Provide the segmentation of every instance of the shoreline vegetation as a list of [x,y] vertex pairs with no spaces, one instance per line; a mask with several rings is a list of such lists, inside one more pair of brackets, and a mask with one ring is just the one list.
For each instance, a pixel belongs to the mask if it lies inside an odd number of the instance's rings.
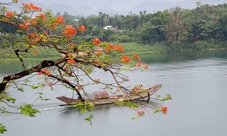
[[[124,54],[125,55],[130,55],[135,54],[142,55],[146,55],[153,54],[151,55],[158,54],[162,54],[177,53],[197,51],[201,52],[202,51],[221,50],[226,50],[226,45],[225,44],[212,46],[210,45],[204,45],[208,42],[203,42],[205,43],[201,43],[200,47],[203,47],[200,49],[198,49],[184,48],[183,44],[179,50],[174,50],[170,47],[172,46],[166,46],[165,43],[146,44],[142,43],[116,43],[114,44],[119,44],[123,46],[125,51]],[[44,60],[53,59],[58,59],[62,56],[60,54],[55,51],[45,47],[37,47],[37,53],[34,53],[32,50],[30,54],[23,55],[22,53],[22,58],[25,60],[41,60],[46,59]],[[1,49],[0,58],[0,65],[2,61],[19,61],[17,57],[9,55],[12,50],[9,48],[4,48],[6,49]],[[118,54],[114,54],[112,55],[116,55]],[[209,48],[206,47],[209,46]]]

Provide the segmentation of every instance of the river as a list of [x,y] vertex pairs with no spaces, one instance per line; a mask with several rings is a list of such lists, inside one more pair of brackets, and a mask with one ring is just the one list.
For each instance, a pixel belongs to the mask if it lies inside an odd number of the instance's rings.
[[[76,110],[72,108],[58,107],[63,103],[55,99],[56,96],[63,95],[70,95],[71,91],[66,91],[64,88],[59,86],[53,90],[49,89],[44,91],[45,97],[51,98],[51,101],[44,102],[38,101],[34,104],[41,112],[34,119],[26,116],[13,114],[6,115],[0,114],[0,122],[7,126],[8,131],[3,136],[93,136],[226,136],[227,132],[227,124],[226,120],[227,116],[227,55],[227,51],[211,51],[207,52],[192,52],[173,54],[145,55],[141,56],[142,60],[149,64],[149,69],[142,72],[138,71],[128,74],[133,85],[143,83],[145,87],[160,83],[164,86],[156,93],[162,95],[169,93],[174,99],[166,102],[156,102],[157,104],[169,106],[167,115],[160,113],[154,114],[152,110],[147,109],[149,113],[146,113],[144,117],[134,120],[130,119],[136,115],[136,110],[129,109],[124,107],[109,105],[98,106],[93,112],[94,118],[91,125],[84,119],[90,114],[81,114]],[[12,88],[9,93],[18,99],[18,103],[23,102],[33,102],[37,96],[35,91],[28,88],[22,93],[17,91]],[[19,65],[1,65],[0,70],[0,77],[15,72]],[[104,71],[97,74],[99,75],[105,75]],[[103,76],[102,80],[108,80]],[[38,82],[36,78],[33,82]]]

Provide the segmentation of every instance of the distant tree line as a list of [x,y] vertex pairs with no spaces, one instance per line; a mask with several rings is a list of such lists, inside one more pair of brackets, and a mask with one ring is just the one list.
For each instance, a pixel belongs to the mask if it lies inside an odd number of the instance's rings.
[[[173,8],[169,10],[160,11],[153,13],[147,13],[147,11],[142,11],[137,14],[129,13],[128,15],[108,14],[103,13],[99,11],[99,15],[91,15],[86,17],[69,15],[67,12],[62,13],[57,13],[56,16],[61,15],[66,19],[66,23],[71,24],[74,26],[84,25],[87,27],[87,31],[84,33],[78,34],[77,41],[88,40],[95,37],[99,38],[103,41],[119,42],[121,43],[132,42],[143,43],[149,45],[157,44],[161,44],[167,46],[171,46],[172,49],[176,51],[183,49],[189,49],[198,50],[206,48],[226,48],[227,38],[227,3],[217,5],[201,4],[200,2],[196,2],[196,8],[192,9],[183,9],[180,7]],[[0,22],[1,30],[3,32],[9,32],[14,33],[15,29]],[[115,31],[108,29],[104,29],[105,26],[110,26],[122,31]]]

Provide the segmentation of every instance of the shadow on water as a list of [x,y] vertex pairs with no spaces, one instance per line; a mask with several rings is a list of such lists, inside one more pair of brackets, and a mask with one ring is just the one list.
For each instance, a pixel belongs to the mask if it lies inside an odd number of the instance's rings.
[[[78,109],[72,106],[67,106],[63,107],[60,111],[61,113],[66,115],[70,114],[79,113]],[[111,104],[108,104],[104,105],[100,105],[94,107],[96,108],[92,111],[107,111],[111,108],[116,107],[119,105]]]
[[[98,105],[94,107],[96,108],[92,111],[95,113],[96,112],[106,112],[110,110],[112,108],[116,108],[116,107],[120,108],[121,107],[125,107],[120,105],[114,104],[104,104],[102,105]],[[72,106],[62,106],[60,112],[65,115],[73,114],[77,114],[79,113],[78,109]],[[143,99],[139,100],[137,100],[138,103],[146,105],[146,104],[150,106],[150,107],[154,107],[156,106],[158,107],[162,105],[161,103],[155,100],[150,100],[147,104],[147,100]]]

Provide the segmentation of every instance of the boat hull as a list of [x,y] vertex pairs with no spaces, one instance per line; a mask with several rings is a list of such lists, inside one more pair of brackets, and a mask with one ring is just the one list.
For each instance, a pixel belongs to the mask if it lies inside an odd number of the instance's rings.
[[[109,96],[108,98],[104,99],[97,99],[93,100],[89,99],[85,99],[85,102],[92,103],[95,105],[111,104],[119,101],[125,101],[136,100],[146,98],[148,98],[160,89],[162,86],[161,84],[157,84],[153,86],[145,90],[148,90],[143,92],[142,92],[138,94],[124,95],[117,95]],[[69,98],[65,96],[61,96],[59,97],[55,97],[58,99],[61,101],[62,101],[69,105],[73,103],[80,102],[82,101],[79,99],[77,99]]]

